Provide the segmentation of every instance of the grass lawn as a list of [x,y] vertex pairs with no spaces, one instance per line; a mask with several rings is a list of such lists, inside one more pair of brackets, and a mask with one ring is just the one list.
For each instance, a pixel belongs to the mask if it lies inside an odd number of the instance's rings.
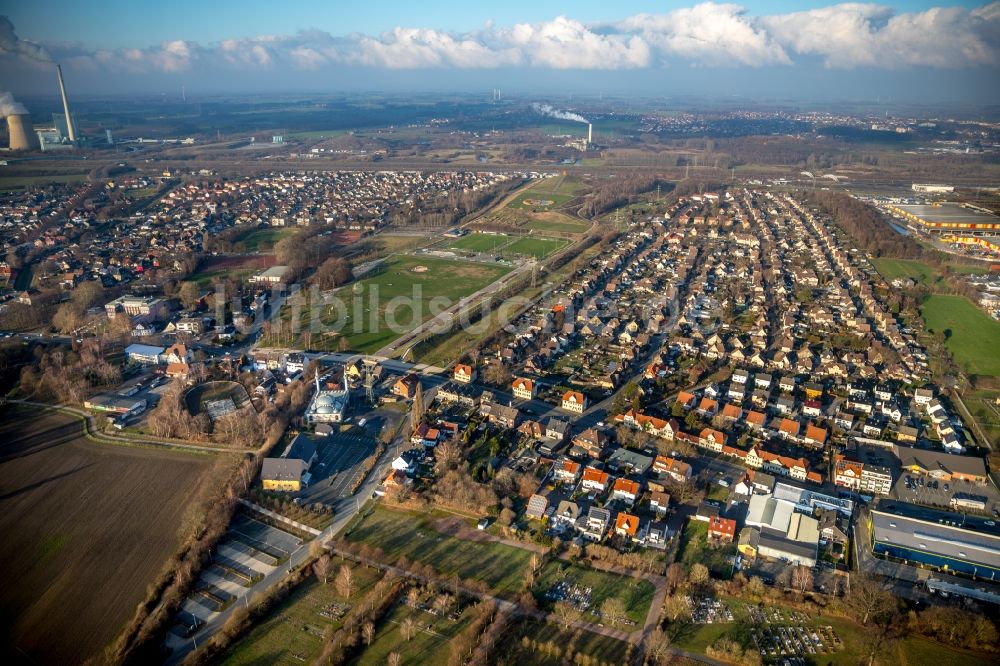
[[920,307],[920,311],[929,332],[943,332],[946,338],[946,345],[960,367],[966,372],[973,374],[1000,376],[1000,323],[992,319],[964,297],[948,295],[932,295],[926,299]]
[[549,210],[560,207],[575,198],[572,194],[567,194],[542,191],[537,188],[533,188],[527,192],[517,197],[507,206],[511,208],[520,208],[538,211],[542,211]]
[[454,240],[450,243],[449,247],[455,249],[478,252],[492,252],[506,245],[510,240],[509,236],[502,234],[473,233]]
[[[350,600],[346,600],[338,594],[332,579],[325,587],[312,577],[294,590],[288,598],[272,610],[264,621],[256,626],[224,655],[220,662],[235,665],[311,663],[320,653],[323,644],[322,633],[328,625],[338,629],[343,621],[330,619],[320,614],[324,608],[333,603],[350,605],[360,599],[382,576],[381,570],[353,566],[355,590]],[[334,557],[335,570],[339,570],[340,562]]]
[[919,283],[930,286],[938,279],[935,269],[922,261],[886,258],[875,258],[870,260],[885,280],[889,281],[899,278],[909,278]]
[[206,288],[211,286],[217,281],[231,277],[236,280],[242,280],[257,272],[257,269],[225,269],[198,273],[191,276],[188,280],[195,282],[202,288]]
[[524,226],[529,229],[537,231],[542,231],[570,233],[583,233],[590,229],[590,223],[582,220],[577,220],[564,215],[552,213],[544,219],[534,219],[526,223]]
[[[337,294],[344,308],[341,332],[347,338],[350,350],[367,353],[380,349],[431,316],[431,301],[436,298],[435,311],[439,312],[463,298],[491,284],[511,270],[508,266],[427,257],[401,256],[389,258],[377,267],[365,278],[340,290]],[[337,323],[338,312],[336,307],[326,304],[317,314],[321,330],[332,329]],[[301,327],[306,330],[311,324],[311,308],[303,308],[300,318]],[[291,312],[287,308],[281,317],[287,321],[291,318]]]
[[[381,666],[387,663],[389,653],[398,652],[401,657],[400,665],[442,664],[447,662],[450,652],[449,641],[463,630],[471,620],[473,612],[469,606],[455,622],[444,616],[437,616],[421,610],[412,608],[402,603],[398,603],[378,624],[373,642],[356,658],[348,663],[364,666]],[[420,628],[409,641],[404,640],[401,631],[401,625],[409,616]]]
[[[549,588],[564,579],[569,583],[581,588],[592,588],[590,610],[598,610],[606,599],[614,597],[620,599],[624,604],[628,618],[640,626],[645,622],[655,590],[654,586],[647,581],[600,570],[584,568],[559,561],[550,561],[543,568],[536,583],[536,589],[543,594]],[[588,612],[583,615],[583,621],[596,623],[601,620]]]
[[571,646],[574,652],[581,652],[597,660],[607,663],[621,663],[628,647],[625,642],[588,631],[573,629],[567,630],[555,624],[532,620],[523,620],[513,627],[508,639],[504,639],[498,648],[501,654],[510,655],[511,659],[506,663],[519,663],[546,666],[560,666],[566,662],[561,658],[557,658],[538,652],[534,652],[529,648],[525,649],[521,642],[522,637],[527,637],[539,643],[549,643],[559,646],[564,650]]
[[372,512],[365,511],[361,520],[356,518],[344,533],[349,541],[366,543],[382,548],[389,562],[404,554],[409,560],[431,565],[444,576],[455,574],[462,578],[483,580],[497,593],[512,596],[522,588],[524,574],[528,567],[531,555],[529,551],[507,545],[488,542],[474,542],[446,536],[435,530],[428,516],[411,512],[397,511],[376,505]]
[[[898,278],[910,278],[919,283],[933,287],[943,282],[943,276],[936,268],[924,262],[917,260],[894,259],[885,257],[872,259],[872,263],[883,277],[888,281]],[[955,263],[948,262],[948,265],[953,273],[964,275],[979,275],[988,273],[987,266],[979,264]]]
[[566,245],[568,241],[560,239],[553,239],[524,237],[512,243],[503,250],[504,254],[518,254],[530,256],[541,259],[560,249]]
[[259,228],[251,231],[239,239],[244,245],[249,252],[258,252],[261,242],[269,242],[273,245],[280,240],[297,232],[297,228]]
[[1000,407],[995,400],[1000,397],[1000,390],[982,389],[963,394],[963,400],[972,415],[978,422],[994,447],[1000,442]]

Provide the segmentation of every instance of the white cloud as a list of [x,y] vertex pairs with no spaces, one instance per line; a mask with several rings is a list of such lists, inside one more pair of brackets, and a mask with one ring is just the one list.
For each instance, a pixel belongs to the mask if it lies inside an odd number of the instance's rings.
[[[804,59],[818,58],[829,68],[877,68],[932,67],[937,68],[1000,67],[1000,1],[971,10],[955,7],[900,13],[885,5],[848,3],[792,13],[755,17],[740,5],[705,2],[659,14],[639,14],[613,22],[589,25],[563,15],[546,22],[499,26],[488,20],[479,31],[459,33],[423,28],[397,27],[378,35],[350,34],[339,37],[315,28],[288,35],[268,35],[229,39],[207,45],[178,39],[141,49],[95,50],[67,44],[47,44],[48,50],[70,67],[91,70],[180,73],[195,69],[257,69],[316,70],[341,65],[391,69],[477,69],[512,68],[618,70],[668,66],[680,63],[704,67],[791,66]],[[0,57],[28,60],[41,46],[18,40],[11,24],[0,20]]]
[[1000,1],[970,11],[960,7],[932,8],[926,11],[896,14],[891,8],[879,5],[850,3],[781,15],[762,17],[758,22],[781,44],[799,54],[821,56],[828,68],[874,67],[890,69],[914,66],[928,66],[940,68],[960,68],[974,66],[998,66],[1000,58]]
[[644,40],[638,36],[598,34],[577,21],[560,16],[553,20],[539,24],[518,24],[508,29],[498,29],[495,34],[496,41],[520,52],[527,64],[537,67],[560,69],[626,69],[646,67],[651,63],[650,49]]
[[783,48],[738,5],[707,2],[689,8],[678,9],[661,15],[641,14],[610,25],[614,29],[640,35],[654,48],[668,58],[678,58],[698,65],[711,66],[759,66],[777,64],[790,64],[790,60]]

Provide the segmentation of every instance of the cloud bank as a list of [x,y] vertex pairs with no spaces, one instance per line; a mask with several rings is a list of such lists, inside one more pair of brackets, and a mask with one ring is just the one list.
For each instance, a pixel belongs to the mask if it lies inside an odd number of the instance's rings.
[[639,14],[611,22],[587,24],[562,15],[546,22],[501,27],[489,24],[474,32],[456,33],[426,28],[397,27],[378,35],[352,34],[338,36],[316,28],[289,35],[264,35],[204,44],[178,39],[139,49],[97,50],[66,44],[39,45],[18,38],[9,20],[0,16],[0,56],[37,61],[54,58],[80,70],[135,74],[154,72],[172,74],[204,69],[312,71],[341,66],[394,70],[441,69],[484,70],[511,68],[562,70],[634,70],[685,65],[708,68],[793,66],[804,60],[818,60],[829,69],[870,68],[884,70],[918,67],[945,69],[994,68],[1000,66],[1000,1],[971,9],[955,7],[933,8],[920,12],[898,12],[886,5],[849,3],[777,15],[753,16],[741,5],[706,2],[660,14]]

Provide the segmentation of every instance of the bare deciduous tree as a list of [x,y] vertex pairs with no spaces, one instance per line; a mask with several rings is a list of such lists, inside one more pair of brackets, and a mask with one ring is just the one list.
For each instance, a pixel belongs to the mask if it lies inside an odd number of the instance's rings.
[[350,599],[353,589],[353,572],[346,564],[342,564],[336,578],[335,582],[338,594],[339,594],[346,599]]

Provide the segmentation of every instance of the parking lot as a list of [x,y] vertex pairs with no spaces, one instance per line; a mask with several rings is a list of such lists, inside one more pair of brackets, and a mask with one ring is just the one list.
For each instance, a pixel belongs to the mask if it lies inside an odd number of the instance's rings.
[[310,485],[299,494],[303,503],[320,502],[324,504],[333,504],[338,500],[349,495],[360,470],[359,464],[373,452],[377,442],[370,437],[350,434],[333,434],[324,438],[319,447],[318,458],[312,467]]
[[201,573],[192,593],[184,600],[167,637],[166,645],[174,647],[188,640],[189,636],[214,615],[252,592],[254,585],[286,561],[289,555],[303,543],[299,537],[261,522],[249,513],[241,511],[235,516],[225,536],[211,552],[212,561]]
[[985,497],[987,507],[985,511],[961,509],[963,512],[992,515],[994,511],[1000,511],[1000,494],[992,484],[979,484],[961,480],[945,481],[910,473],[902,473],[894,485],[892,496],[904,501],[946,509],[957,510],[949,504],[955,492]]

